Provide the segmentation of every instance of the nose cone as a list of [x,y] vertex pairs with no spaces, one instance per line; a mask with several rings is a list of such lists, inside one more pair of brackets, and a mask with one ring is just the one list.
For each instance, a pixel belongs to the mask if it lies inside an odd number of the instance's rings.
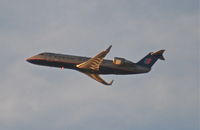
[[30,63],[34,63],[35,59],[36,61],[38,56],[36,55],[37,56],[33,56],[31,57],[26,59],[26,61]]
[[33,61],[33,57],[29,57],[31,58],[27,58],[26,61],[30,63]]

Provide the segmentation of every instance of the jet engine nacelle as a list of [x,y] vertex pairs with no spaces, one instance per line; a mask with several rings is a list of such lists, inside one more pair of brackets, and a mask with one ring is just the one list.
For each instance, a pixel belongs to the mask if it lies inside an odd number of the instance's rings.
[[116,57],[113,59],[113,63],[116,65],[122,65],[126,63],[131,62],[123,58],[119,57]]
[[132,62],[128,60],[127,60],[124,58],[118,57],[114,57],[113,62],[113,64],[118,65],[133,65],[136,64]]
[[113,61],[114,64],[119,65],[123,65],[125,63],[126,59],[118,57],[115,57]]

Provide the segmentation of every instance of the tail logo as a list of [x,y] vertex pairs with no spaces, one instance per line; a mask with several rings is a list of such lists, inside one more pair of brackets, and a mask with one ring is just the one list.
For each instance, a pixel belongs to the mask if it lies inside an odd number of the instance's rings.
[[150,64],[152,60],[151,58],[146,58],[144,61],[145,64]]

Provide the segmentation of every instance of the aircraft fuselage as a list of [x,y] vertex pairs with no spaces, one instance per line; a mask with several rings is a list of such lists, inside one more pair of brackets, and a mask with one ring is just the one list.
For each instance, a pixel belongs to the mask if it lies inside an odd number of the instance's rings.
[[139,65],[130,61],[124,59],[124,63],[122,64],[116,64],[111,60],[103,60],[103,61],[99,67],[99,69],[98,70],[86,69],[78,68],[77,65],[87,61],[91,58],[89,57],[75,56],[71,55],[67,55],[52,53],[42,53],[27,59],[28,62],[39,65],[53,67],[64,68],[76,70],[81,72],[85,72],[97,74],[115,74],[119,75],[131,74],[146,73],[150,71],[150,68]]

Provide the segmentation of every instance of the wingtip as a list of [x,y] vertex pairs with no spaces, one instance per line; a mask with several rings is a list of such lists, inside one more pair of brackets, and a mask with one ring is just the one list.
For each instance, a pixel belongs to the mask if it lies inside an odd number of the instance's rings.
[[110,83],[112,85],[114,81],[113,79]]
[[112,85],[114,81],[113,79],[108,85]]
[[105,50],[109,52],[112,47],[112,45],[111,45]]

